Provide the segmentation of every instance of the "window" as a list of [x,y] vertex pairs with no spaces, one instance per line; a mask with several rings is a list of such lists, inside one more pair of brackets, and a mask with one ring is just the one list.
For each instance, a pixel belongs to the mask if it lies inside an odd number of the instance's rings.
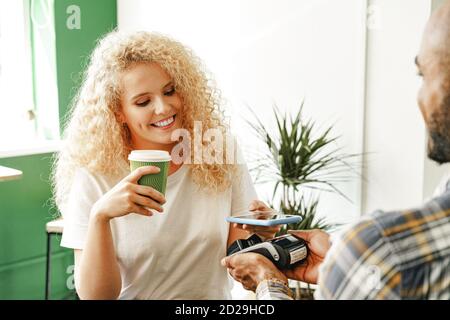
[[29,32],[29,25],[26,18],[26,10],[28,9],[25,1],[0,1],[0,150],[7,150],[28,143],[36,138],[32,89],[32,80]]

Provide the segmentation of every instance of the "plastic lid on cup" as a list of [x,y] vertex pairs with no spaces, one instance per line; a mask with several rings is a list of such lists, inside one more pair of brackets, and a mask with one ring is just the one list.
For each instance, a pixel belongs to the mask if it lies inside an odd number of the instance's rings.
[[132,150],[128,157],[128,160],[134,161],[151,162],[162,162],[171,161],[171,157],[169,153],[170,152],[159,150]]

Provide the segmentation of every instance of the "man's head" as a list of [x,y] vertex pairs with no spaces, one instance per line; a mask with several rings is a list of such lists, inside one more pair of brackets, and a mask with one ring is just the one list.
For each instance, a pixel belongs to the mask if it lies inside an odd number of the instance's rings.
[[439,163],[450,162],[450,2],[449,0],[433,13],[427,25],[424,33],[420,50],[416,59],[416,63],[423,78],[423,83],[418,95],[418,102],[429,133],[428,150],[428,156]]

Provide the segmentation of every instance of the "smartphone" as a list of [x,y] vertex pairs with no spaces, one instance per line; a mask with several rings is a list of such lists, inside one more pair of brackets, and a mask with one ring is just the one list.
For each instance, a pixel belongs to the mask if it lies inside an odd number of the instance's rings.
[[284,224],[297,223],[303,219],[299,216],[295,215],[286,215],[274,212],[250,211],[243,215],[226,217],[226,221],[233,223],[253,225],[260,226],[269,226],[280,225]]

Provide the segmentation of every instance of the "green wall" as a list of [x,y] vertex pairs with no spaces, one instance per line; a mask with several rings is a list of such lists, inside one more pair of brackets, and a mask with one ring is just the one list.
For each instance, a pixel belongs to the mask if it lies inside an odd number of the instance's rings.
[[[49,179],[53,154],[48,153],[29,156],[6,158],[0,159],[0,165],[16,168],[23,171],[23,178],[15,181],[0,182],[0,299],[44,299],[46,237],[45,224],[52,219],[57,212],[51,205],[51,191]],[[52,110],[52,114],[59,113],[58,119],[64,118],[71,100],[77,89],[80,81],[80,74],[87,62],[87,58],[94,47],[97,38],[115,27],[117,23],[117,11],[116,0],[35,0],[35,7],[29,10],[36,10],[36,17],[40,18],[42,4],[49,4],[55,21],[51,24],[55,37],[46,36],[44,31],[31,27],[34,48],[41,42],[41,52],[33,55],[35,93],[38,115],[44,116],[45,112],[39,113],[46,107],[53,83],[47,83],[48,79],[56,83],[57,93],[57,110]],[[73,263],[73,251],[59,247],[60,237],[53,237],[52,274],[52,299],[64,299],[72,292],[65,283],[71,280],[72,275],[69,268]],[[80,29],[67,27],[67,19],[72,16],[73,11],[67,12],[67,8],[74,5],[80,7]],[[39,71],[54,73],[44,79]],[[45,70],[37,68],[45,63],[49,67]],[[62,120],[58,123],[62,127]]]
[[[88,63],[88,57],[98,38],[107,32],[112,31],[117,25],[117,7],[116,0],[55,0],[55,8],[56,42],[57,42],[56,51],[58,87],[60,119],[63,119],[72,98],[75,94],[81,79],[80,70]],[[70,24],[72,15],[67,13],[67,9],[72,5],[77,5],[80,9],[81,22],[78,29],[70,29],[66,26],[68,18]]]
[[[0,165],[16,168],[23,171],[23,178],[19,180],[0,182],[0,299],[43,299],[45,284],[45,265],[46,239],[45,224],[52,219],[52,213],[55,214],[55,210],[51,209],[49,201],[51,194],[49,184],[50,162],[51,154],[45,154],[32,156],[0,159]],[[52,247],[54,252],[52,262],[52,298],[61,298],[67,295],[66,281],[70,275],[66,273],[67,267],[73,264],[73,255],[71,251],[59,247],[59,239],[53,237]]]

